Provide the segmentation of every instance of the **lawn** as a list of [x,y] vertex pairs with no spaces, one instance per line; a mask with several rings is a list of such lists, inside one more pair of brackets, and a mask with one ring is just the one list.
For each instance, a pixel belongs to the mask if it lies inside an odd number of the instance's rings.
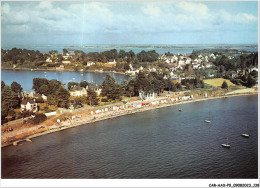
[[208,79],[204,80],[204,83],[211,85],[215,87],[221,87],[224,80],[225,81],[226,81],[229,87],[230,86],[235,86],[235,84],[231,83],[230,80],[229,80],[222,78],[217,78],[213,79]]

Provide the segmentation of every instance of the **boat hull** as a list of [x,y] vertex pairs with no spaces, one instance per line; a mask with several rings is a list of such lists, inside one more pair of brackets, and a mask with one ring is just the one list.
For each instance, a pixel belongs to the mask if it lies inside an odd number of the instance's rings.
[[223,146],[221,147],[230,148],[230,145],[226,144],[220,144]]
[[247,134],[241,134],[242,137],[249,138],[249,135]]

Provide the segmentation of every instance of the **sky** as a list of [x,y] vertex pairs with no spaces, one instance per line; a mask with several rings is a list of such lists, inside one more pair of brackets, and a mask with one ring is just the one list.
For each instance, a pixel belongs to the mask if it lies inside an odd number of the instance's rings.
[[139,1],[126,1],[122,2],[114,1],[110,2],[106,1],[83,1],[79,2],[73,1],[60,2],[42,1],[18,1],[14,2],[8,1],[1,1],[1,45],[15,47],[19,45],[30,45],[34,46],[49,45],[58,45],[62,44],[71,45],[130,44],[238,44],[258,44],[258,1],[204,1],[200,2],[190,1],[159,1],[155,2]]

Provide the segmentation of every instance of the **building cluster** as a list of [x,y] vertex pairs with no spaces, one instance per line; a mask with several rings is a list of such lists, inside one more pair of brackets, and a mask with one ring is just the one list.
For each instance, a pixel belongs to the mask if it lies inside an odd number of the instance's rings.
[[192,59],[188,56],[187,55],[177,54],[178,55],[169,56],[163,55],[159,57],[159,61],[160,60],[170,65],[170,71],[184,70],[186,65],[190,65],[190,67],[194,70],[210,68],[214,65],[209,61],[211,57],[212,59],[216,58],[217,57],[213,54],[212,54],[209,56],[198,55],[198,57],[194,59]]
[[126,109],[133,108],[140,108],[140,109],[144,107],[155,106],[163,104],[168,104],[175,103],[179,101],[186,101],[194,99],[193,95],[191,95],[187,93],[180,93],[175,95],[163,97],[159,97],[155,98],[153,93],[146,95],[147,97],[144,98],[144,96],[142,92],[140,92],[140,99],[142,99],[138,101],[128,102],[125,104],[117,105],[113,105],[103,108],[96,109],[91,111],[91,115],[99,114],[102,113],[110,111],[116,111],[114,112],[122,111]]

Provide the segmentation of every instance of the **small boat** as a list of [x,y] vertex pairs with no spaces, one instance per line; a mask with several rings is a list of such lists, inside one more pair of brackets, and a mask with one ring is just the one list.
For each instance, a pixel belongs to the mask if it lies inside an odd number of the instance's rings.
[[211,123],[210,119],[210,115],[209,113],[209,118],[205,120],[203,120],[207,123]]
[[247,130],[247,126],[246,124],[246,129],[245,133],[244,133],[240,135],[246,138],[249,138],[249,135]]
[[221,143],[222,147],[230,148],[230,145],[228,143],[228,136],[227,139],[227,143],[222,144]]
[[46,73],[48,72],[43,72]]
[[181,107],[179,110],[180,111],[182,111]]

